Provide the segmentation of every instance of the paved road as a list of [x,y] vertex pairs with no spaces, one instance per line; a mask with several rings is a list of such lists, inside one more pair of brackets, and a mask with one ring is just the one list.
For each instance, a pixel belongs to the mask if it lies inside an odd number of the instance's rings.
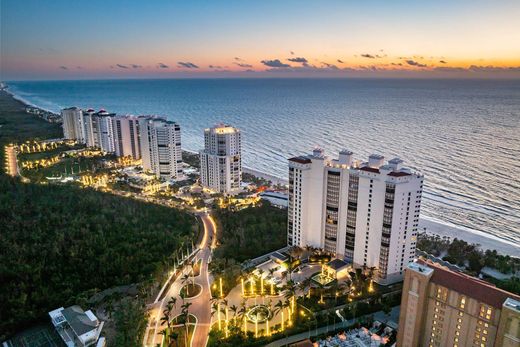
[[[191,302],[192,304],[189,308],[189,312],[197,318],[197,322],[195,328],[194,336],[191,342],[191,346],[198,347],[202,347],[206,346],[210,329],[211,315],[210,292],[208,265],[212,249],[212,241],[216,232],[216,227],[211,217],[205,213],[198,214],[204,225],[204,234],[195,257],[195,261],[202,259],[200,275],[195,277],[195,283],[200,285],[202,289],[201,293],[196,297],[191,299],[185,299],[186,302]],[[150,323],[145,333],[144,346],[147,347],[160,345],[162,340],[163,336],[158,333],[165,328],[160,323],[160,319],[165,306],[171,297],[177,298],[176,306],[173,311],[172,318],[181,313],[181,306],[183,302],[179,294],[182,287],[181,279],[182,273],[169,289],[163,300],[156,303],[150,310]],[[189,272],[190,268],[186,267],[185,272]]]

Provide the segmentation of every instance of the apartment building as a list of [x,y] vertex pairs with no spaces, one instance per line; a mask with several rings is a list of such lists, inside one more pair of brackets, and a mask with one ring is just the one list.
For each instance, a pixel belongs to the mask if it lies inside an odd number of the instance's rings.
[[353,263],[355,267],[376,268],[379,283],[392,283],[402,279],[404,268],[415,256],[416,239],[422,192],[423,176],[403,166],[403,161],[397,158],[391,159],[385,165],[383,156],[371,155],[366,163],[354,159],[352,152],[345,150],[340,152],[337,160],[326,157],[322,149],[315,149],[312,154],[289,159],[288,245],[321,247],[339,258]]
[[107,153],[115,153],[114,128],[113,120],[116,115],[113,113],[109,113],[103,109],[97,112],[92,109],[87,109],[89,110],[83,111],[85,142],[88,147],[96,147]]
[[169,121],[164,118],[151,116],[139,117],[139,130],[143,168],[152,172],[159,178],[167,180],[178,180],[183,179],[181,139],[180,127],[176,122]]
[[478,347],[520,347],[520,297],[516,295],[495,287],[491,284],[465,274],[453,271],[436,263],[420,259],[408,264],[405,273],[397,339],[397,347],[437,347],[446,346],[461,347],[465,346]]
[[61,114],[62,118],[62,125],[64,136],[64,138],[68,139],[75,140],[80,143],[86,143],[84,119],[82,110],[76,107],[71,107],[62,110]]
[[214,191],[227,194],[233,194],[240,191],[242,171],[241,158],[241,135],[240,130],[229,125],[219,124],[211,128],[205,129],[204,134],[205,145],[204,149],[199,151],[201,164],[200,174],[202,186]]
[[141,159],[141,149],[139,131],[139,118],[135,116],[128,115],[124,116],[117,116],[113,118],[114,142],[116,156],[130,156],[134,159]]

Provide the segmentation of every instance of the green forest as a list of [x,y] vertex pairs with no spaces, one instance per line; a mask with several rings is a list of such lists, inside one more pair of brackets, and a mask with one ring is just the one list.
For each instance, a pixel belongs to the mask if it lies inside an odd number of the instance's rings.
[[36,320],[44,319],[49,310],[85,301],[87,297],[96,291],[118,285],[141,282],[150,279],[170,254],[185,240],[191,240],[196,224],[195,217],[166,207],[148,204],[104,193],[70,186],[23,184],[16,180],[0,174],[0,243],[2,247],[0,254],[0,339]]
[[216,217],[220,225],[219,230],[223,232],[219,236],[220,245],[215,251],[215,258],[220,258],[233,259],[237,262],[242,262],[248,259],[254,258],[285,246],[287,234],[287,211],[272,207],[269,202],[263,201],[259,206],[247,208],[236,212],[226,209],[218,209],[216,212]]

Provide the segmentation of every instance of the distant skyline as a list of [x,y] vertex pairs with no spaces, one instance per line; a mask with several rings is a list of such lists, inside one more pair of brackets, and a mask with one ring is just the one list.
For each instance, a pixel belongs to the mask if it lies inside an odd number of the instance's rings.
[[1,0],[0,5],[1,27],[0,80],[129,78],[252,77],[392,77],[413,78],[430,77],[481,78],[520,78],[520,1],[514,1],[401,1],[188,1],[72,1]]

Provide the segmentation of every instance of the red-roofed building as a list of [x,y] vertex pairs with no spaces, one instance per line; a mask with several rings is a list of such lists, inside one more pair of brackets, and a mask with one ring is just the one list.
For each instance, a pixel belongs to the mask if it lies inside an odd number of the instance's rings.
[[439,264],[420,259],[416,262],[409,264],[405,272],[397,345],[403,347],[428,346],[448,346],[505,347],[520,346],[520,296],[500,289],[489,283],[465,274],[453,271]]

